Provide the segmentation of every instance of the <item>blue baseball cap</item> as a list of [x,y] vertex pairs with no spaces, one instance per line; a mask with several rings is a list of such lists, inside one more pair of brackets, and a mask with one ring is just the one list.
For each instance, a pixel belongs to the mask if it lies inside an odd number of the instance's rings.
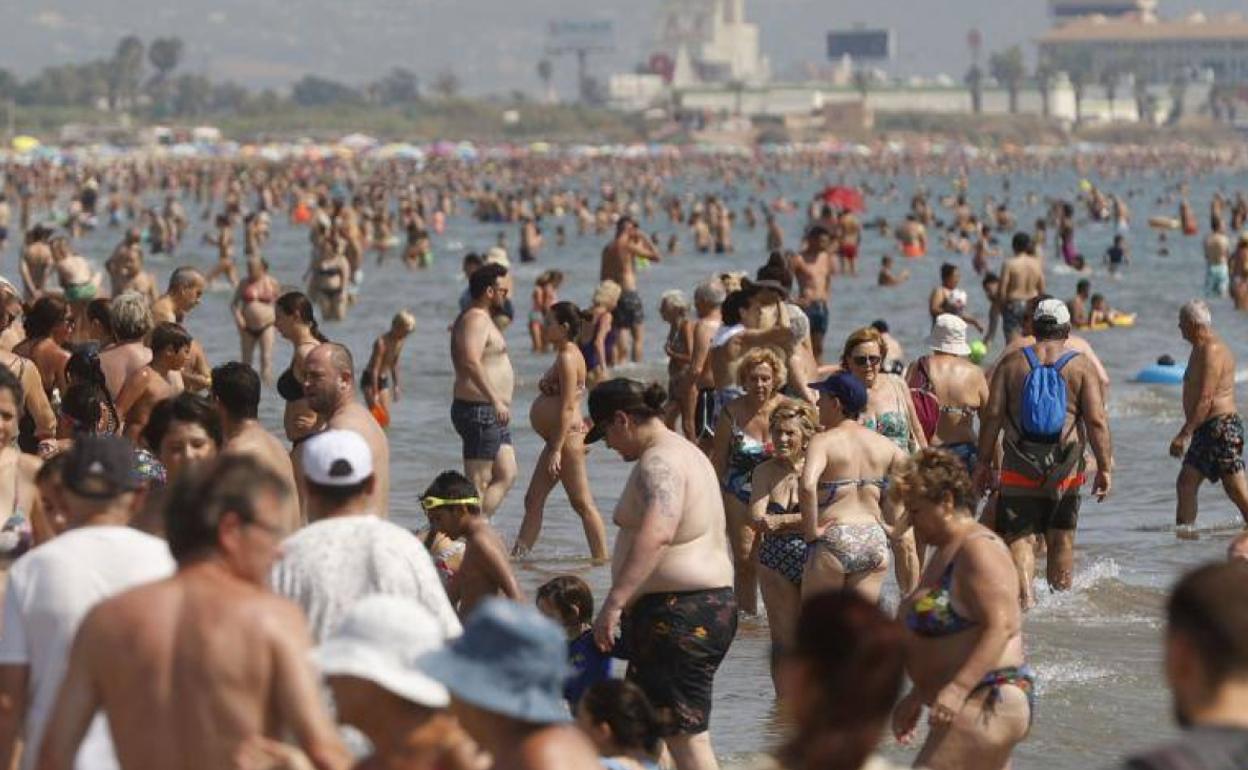
[[858,377],[847,371],[839,371],[830,375],[823,380],[815,383],[809,383],[809,387],[819,392],[824,393],[836,398],[840,403],[844,412],[849,415],[856,415],[861,413],[867,405],[868,396],[866,387]]

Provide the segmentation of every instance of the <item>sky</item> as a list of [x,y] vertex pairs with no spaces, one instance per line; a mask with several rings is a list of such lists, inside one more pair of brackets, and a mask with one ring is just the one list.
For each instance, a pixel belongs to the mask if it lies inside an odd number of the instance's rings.
[[[110,55],[119,37],[133,32],[146,40],[165,35],[180,35],[187,47],[182,69],[253,87],[283,87],[307,73],[360,85],[398,65],[412,69],[428,83],[443,69],[455,71],[469,94],[507,94],[516,89],[535,95],[541,90],[535,67],[542,54],[548,20],[612,20],[615,32],[612,52],[591,57],[590,73],[600,76],[631,69],[645,57],[647,41],[653,37],[660,0],[241,0],[5,0],[0,38],[0,66],[25,76],[49,65]],[[981,30],[985,52],[1020,44],[1034,58],[1034,41],[1049,25],[1045,0],[746,0],[746,18],[761,25],[763,50],[776,74],[799,69],[803,63],[824,63],[825,32],[858,24],[895,29],[899,54],[888,70],[899,75],[948,73],[960,77],[970,63],[965,40],[972,26]],[[1248,10],[1246,0],[1160,0],[1161,16],[1179,16],[1198,9],[1211,13]],[[575,60],[566,56],[555,61],[557,89],[564,95],[574,93]]]

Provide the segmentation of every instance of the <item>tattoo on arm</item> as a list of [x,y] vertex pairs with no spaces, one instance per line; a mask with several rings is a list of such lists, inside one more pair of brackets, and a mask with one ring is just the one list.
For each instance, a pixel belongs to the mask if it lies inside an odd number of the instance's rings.
[[641,480],[642,494],[643,501],[647,510],[654,508],[665,517],[679,517],[681,512],[678,503],[680,492],[681,479],[667,460],[656,456],[646,460],[643,466],[644,473]]

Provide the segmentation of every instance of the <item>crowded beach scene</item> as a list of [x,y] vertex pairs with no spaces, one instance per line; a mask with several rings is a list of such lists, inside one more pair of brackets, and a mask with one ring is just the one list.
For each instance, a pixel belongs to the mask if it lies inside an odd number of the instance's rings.
[[[1240,0],[1059,0],[1006,4],[967,0],[964,18],[931,20],[919,0],[883,0],[842,10],[804,0],[647,0],[631,11],[565,2],[387,5],[363,0],[327,15],[316,42],[291,27],[280,52],[255,42],[276,24],[262,2],[246,25],[230,8],[53,9],[22,2],[0,69],[0,770],[898,770],[1248,770],[1248,498],[1240,401],[1248,374],[1248,26]],[[338,56],[362,22],[386,18],[366,64]],[[473,48],[437,38],[436,27],[481,27]]]

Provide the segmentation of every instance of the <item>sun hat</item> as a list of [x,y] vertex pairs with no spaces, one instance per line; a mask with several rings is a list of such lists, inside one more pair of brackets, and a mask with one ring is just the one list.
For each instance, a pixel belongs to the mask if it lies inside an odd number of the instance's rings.
[[840,403],[844,412],[851,415],[859,414],[866,406],[868,398],[866,387],[860,379],[849,371],[842,370],[834,373],[819,382],[809,383],[809,387],[815,390],[835,397]]
[[403,699],[422,706],[441,708],[449,705],[449,695],[445,687],[425,673],[419,661],[422,656],[442,648],[445,643],[439,622],[426,607],[411,599],[400,596],[376,594],[363,598],[353,605],[333,632],[313,653],[313,658],[323,675],[345,675],[367,680]]
[[566,660],[567,644],[563,630],[535,608],[492,596],[482,602],[466,619],[463,635],[440,650],[426,654],[419,660],[420,668],[445,686],[455,698],[487,711],[525,722],[543,724],[568,721],[570,717],[562,693],[564,680],[571,672]]
[[355,431],[332,429],[314,435],[304,442],[301,457],[301,464],[306,478],[312,482],[324,486],[354,486],[374,474],[371,449],[363,437]]
[[1034,322],[1045,322],[1060,326],[1069,324],[1071,319],[1069,310],[1065,302],[1059,299],[1050,298],[1042,301],[1037,305],[1033,318]]
[[928,338],[927,344],[931,350],[959,356],[967,356],[972,352],[967,340],[967,323],[961,318],[952,314],[945,313],[937,316]]

